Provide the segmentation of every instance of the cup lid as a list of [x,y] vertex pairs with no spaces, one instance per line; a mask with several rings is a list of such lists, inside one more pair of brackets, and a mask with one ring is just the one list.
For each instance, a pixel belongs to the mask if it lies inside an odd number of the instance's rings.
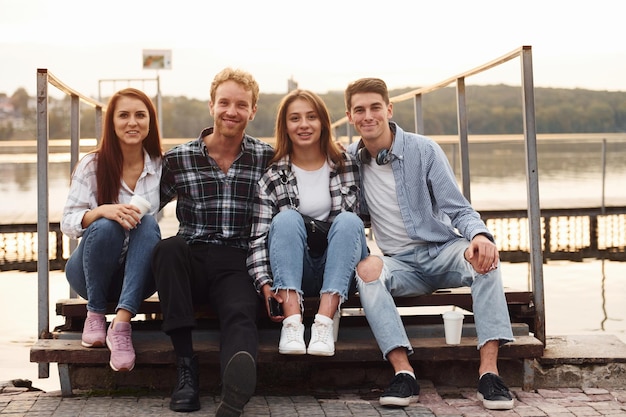
[[463,318],[464,316],[464,314],[459,311],[455,310],[450,310],[452,311],[447,311],[442,314],[443,318],[454,319]]

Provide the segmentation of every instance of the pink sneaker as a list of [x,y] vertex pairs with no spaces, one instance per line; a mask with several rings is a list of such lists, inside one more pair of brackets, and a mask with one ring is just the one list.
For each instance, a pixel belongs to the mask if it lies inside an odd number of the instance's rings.
[[87,347],[105,347],[106,327],[106,319],[104,314],[88,311],[87,314],[81,339],[82,346]]
[[115,371],[129,371],[133,369],[135,362],[135,353],[132,342],[132,333],[131,324],[127,322],[123,322],[115,323],[115,328],[113,321],[108,329],[106,337],[106,343],[111,352],[110,363],[111,368]]

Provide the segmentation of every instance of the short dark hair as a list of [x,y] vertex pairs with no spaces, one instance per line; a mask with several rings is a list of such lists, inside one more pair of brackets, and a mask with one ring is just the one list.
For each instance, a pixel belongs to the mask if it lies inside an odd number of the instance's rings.
[[386,84],[382,79],[376,78],[361,78],[349,84],[344,93],[346,109],[349,112],[351,108],[351,102],[353,94],[362,93],[376,93],[381,95],[386,104],[390,104],[388,88]]

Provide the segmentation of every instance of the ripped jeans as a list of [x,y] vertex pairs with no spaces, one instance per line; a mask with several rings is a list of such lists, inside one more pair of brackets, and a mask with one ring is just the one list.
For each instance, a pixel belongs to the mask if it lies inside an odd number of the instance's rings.
[[483,275],[476,273],[464,257],[464,252],[470,243],[465,239],[459,238],[442,249],[438,256],[434,258],[429,255],[429,245],[421,245],[397,255],[382,257],[384,265],[380,278],[367,284],[357,275],[357,283],[360,300],[370,326],[385,360],[388,353],[398,347],[405,347],[410,355],[414,353],[399,313],[393,300],[393,296],[414,296],[428,294],[443,288],[471,287],[474,319],[478,338],[479,349],[488,341],[499,340],[501,344],[512,341],[513,337],[508,308],[503,288],[500,267]]
[[355,286],[353,278],[356,265],[367,256],[368,251],[363,222],[356,214],[349,212],[340,213],[333,221],[328,236],[328,248],[321,257],[312,257],[307,249],[306,242],[307,234],[302,217],[298,211],[290,209],[279,212],[274,216],[270,228],[268,239],[270,262],[274,281],[272,291],[284,289],[297,291],[300,296],[312,296],[325,293],[338,294],[342,302],[347,298],[350,292],[354,292]]

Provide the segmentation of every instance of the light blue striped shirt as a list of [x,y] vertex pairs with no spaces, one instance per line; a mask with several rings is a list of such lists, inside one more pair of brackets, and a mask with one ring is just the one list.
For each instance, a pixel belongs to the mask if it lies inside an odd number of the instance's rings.
[[[478,234],[484,234],[493,241],[493,237],[480,217],[460,191],[456,179],[445,154],[439,145],[428,137],[404,131],[394,122],[390,122],[391,129],[396,131],[392,147],[392,168],[396,186],[397,198],[403,222],[409,237],[419,242],[430,242],[429,249],[431,256],[436,256],[444,245],[463,235],[468,241]],[[348,146],[348,152],[354,155],[362,144],[361,140]],[[361,193],[361,210],[366,214],[370,213]]]

